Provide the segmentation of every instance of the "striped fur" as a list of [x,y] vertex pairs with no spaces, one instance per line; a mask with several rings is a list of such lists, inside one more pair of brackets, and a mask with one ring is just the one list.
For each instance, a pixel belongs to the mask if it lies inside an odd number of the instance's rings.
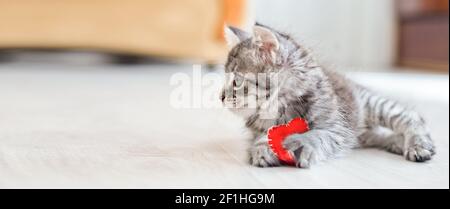
[[[356,89],[360,105],[363,106],[363,115],[364,119],[363,126],[366,128],[363,133],[359,138],[361,146],[366,147],[376,147],[385,149],[393,153],[402,154],[410,161],[422,162],[430,160],[435,153],[435,147],[430,135],[424,119],[416,111],[407,108],[395,101],[381,97],[366,89],[360,87]],[[390,133],[379,133],[379,127],[383,127],[393,131]]]
[[[231,105],[231,111],[246,119],[246,125],[253,134],[252,146],[249,151],[251,164],[260,167],[279,166],[280,163],[271,151],[267,143],[267,130],[274,125],[284,124],[296,117],[302,117],[309,121],[311,130],[304,134],[291,135],[285,142],[284,146],[295,155],[298,167],[307,168],[316,163],[340,156],[357,147],[375,147],[384,149],[391,152],[404,155],[408,160],[420,162],[430,160],[436,151],[424,121],[418,113],[402,106],[396,102],[377,95],[363,87],[358,85],[336,72],[325,69],[318,65],[309,52],[290,37],[265,26],[260,25],[256,27],[263,27],[268,30],[257,30],[252,34],[233,28],[236,36],[227,39],[240,41],[233,44],[226,66],[226,72],[229,80],[223,88],[222,99],[226,106]],[[244,83],[237,78],[244,74],[265,74],[269,80],[273,79],[272,75],[276,75],[277,82],[272,83],[261,90],[258,82],[252,86],[249,78]],[[378,131],[379,127],[390,129],[388,133]],[[261,101],[261,95],[266,95],[267,99]],[[256,107],[250,107],[249,103],[256,104]],[[273,113],[267,118],[268,112]],[[257,34],[268,32],[272,34]]]

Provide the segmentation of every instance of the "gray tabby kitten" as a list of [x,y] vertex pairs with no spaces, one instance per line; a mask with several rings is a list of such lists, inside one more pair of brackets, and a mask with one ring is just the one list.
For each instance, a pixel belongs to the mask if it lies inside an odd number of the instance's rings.
[[[404,155],[407,160],[418,162],[424,162],[430,160],[435,153],[435,147],[425,123],[421,116],[416,112],[406,108],[394,101],[382,97],[334,72],[319,66],[307,50],[301,46],[288,35],[278,32],[268,27],[256,24],[251,33],[232,27],[226,29],[227,38],[231,49],[226,66],[227,81],[222,92],[222,102],[235,113],[244,118],[247,126],[254,136],[250,150],[250,163],[255,166],[262,167],[280,166],[281,164],[268,145],[267,131],[274,125],[285,124],[297,117],[302,117],[308,121],[311,130],[304,134],[296,134],[288,137],[283,146],[295,156],[297,168],[307,168],[316,163],[340,156],[353,148],[362,147],[372,147],[384,149],[395,154]],[[391,133],[382,133],[377,131],[381,127],[391,129]],[[266,82],[257,82],[261,74],[266,76]],[[272,112],[272,117],[267,117],[268,112]],[[272,82],[275,75],[278,82]]]

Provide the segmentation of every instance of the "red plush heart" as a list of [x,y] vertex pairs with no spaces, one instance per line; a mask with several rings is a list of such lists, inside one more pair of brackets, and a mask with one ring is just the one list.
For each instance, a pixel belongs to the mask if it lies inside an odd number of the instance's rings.
[[302,134],[310,130],[309,129],[307,121],[301,118],[296,118],[287,124],[273,127],[268,131],[268,136],[269,140],[268,142],[272,150],[279,159],[282,162],[289,165],[295,165],[295,159],[290,152],[284,149],[283,145],[283,141],[289,136],[295,134]]

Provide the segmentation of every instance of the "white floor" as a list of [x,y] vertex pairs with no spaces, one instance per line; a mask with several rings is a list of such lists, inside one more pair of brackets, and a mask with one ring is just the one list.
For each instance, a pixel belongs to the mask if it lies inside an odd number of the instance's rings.
[[[430,163],[418,164],[405,161],[402,157],[375,150],[356,150],[346,157],[305,170],[290,168],[280,168],[262,169],[249,166],[246,162],[246,133],[240,120],[223,109],[174,109],[169,104],[169,95],[173,87],[169,83],[170,76],[179,71],[192,72],[192,67],[188,65],[149,65],[131,66],[54,64],[34,63],[0,63],[0,188],[204,188],[449,188],[449,128],[448,76],[417,76],[409,77],[385,74],[351,74],[355,79],[379,89],[416,107],[428,120],[438,147],[438,155]],[[394,82],[398,88],[385,89],[389,82]]]

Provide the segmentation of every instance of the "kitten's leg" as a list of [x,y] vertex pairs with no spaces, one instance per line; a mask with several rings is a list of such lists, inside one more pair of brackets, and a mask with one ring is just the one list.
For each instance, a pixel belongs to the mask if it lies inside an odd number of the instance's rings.
[[274,154],[269,145],[267,136],[263,136],[256,140],[256,141],[249,151],[250,157],[250,162],[253,166],[262,167],[273,167],[281,165],[276,155]]
[[341,129],[319,130],[312,130],[304,134],[297,134],[290,136],[286,139],[284,143],[284,147],[288,150],[293,153],[296,158],[296,163],[297,167],[302,168],[308,168],[315,163],[339,156],[348,151],[355,146],[357,140],[356,137],[352,136],[351,132],[343,128]]
[[[416,112],[406,108],[393,101],[376,96],[377,95],[368,94],[365,98],[366,116],[366,124],[370,126],[380,126],[388,128],[398,134],[402,134],[404,137],[402,149],[402,153],[405,157],[408,160],[416,162],[424,162],[430,160],[435,153],[435,147],[423,118]],[[402,144],[402,141],[397,142]]]
[[377,129],[370,129],[358,137],[359,142],[362,147],[367,148],[378,148],[386,150],[389,152],[396,154],[402,155],[403,153],[404,138],[403,134],[398,134],[386,131],[384,131]]

